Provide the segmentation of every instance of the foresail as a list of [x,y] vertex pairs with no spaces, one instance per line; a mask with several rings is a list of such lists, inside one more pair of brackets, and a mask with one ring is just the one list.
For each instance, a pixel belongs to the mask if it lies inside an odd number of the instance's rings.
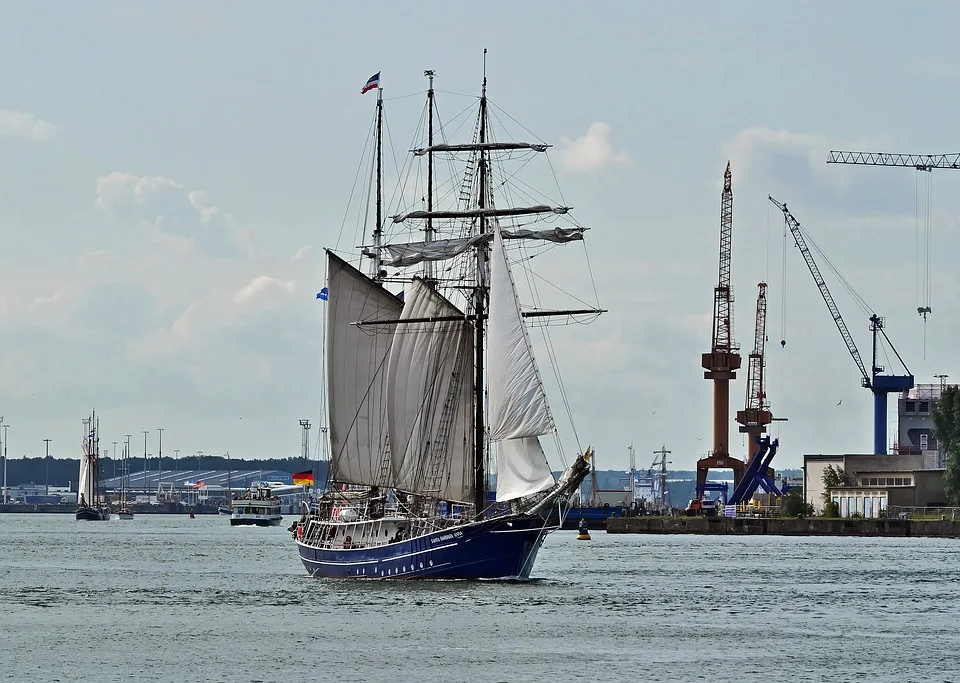
[[388,451],[387,407],[384,397],[387,358],[394,330],[356,325],[359,321],[396,319],[400,315],[403,305],[395,296],[328,250],[328,296],[326,314],[328,402],[331,449],[331,477],[338,482],[372,485],[379,482],[381,469]]
[[[392,469],[391,485],[404,490],[449,500],[468,501],[473,497],[472,472],[473,432],[472,428],[473,354],[472,326],[465,319],[437,322],[419,322],[396,325],[394,341],[388,359],[388,376],[389,428]],[[406,293],[401,320],[437,317],[463,317],[463,313],[420,279],[415,279]]]
[[553,486],[555,480],[539,441],[536,436],[517,439],[508,439],[498,442],[498,465],[496,499],[500,502],[519,498],[543,491]]
[[521,314],[513,281],[499,229],[495,227],[496,231],[490,257],[490,294],[488,332],[488,352],[489,438],[493,441],[542,435],[554,430],[554,423],[528,336]]
[[[390,257],[384,264],[393,267],[402,267],[411,266],[424,261],[438,261],[452,258],[461,254],[478,244],[492,240],[492,232],[463,238],[384,245]],[[547,230],[533,230],[527,229],[501,230],[502,238],[507,239],[534,239],[562,243],[583,239],[584,228],[557,228]]]

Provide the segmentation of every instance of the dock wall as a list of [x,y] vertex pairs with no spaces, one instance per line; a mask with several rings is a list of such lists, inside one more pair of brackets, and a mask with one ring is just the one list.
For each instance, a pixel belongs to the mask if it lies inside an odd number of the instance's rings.
[[960,521],[892,519],[780,518],[668,517],[626,517],[607,519],[607,533],[660,534],[706,534],[824,536],[909,537],[929,537],[960,538]]

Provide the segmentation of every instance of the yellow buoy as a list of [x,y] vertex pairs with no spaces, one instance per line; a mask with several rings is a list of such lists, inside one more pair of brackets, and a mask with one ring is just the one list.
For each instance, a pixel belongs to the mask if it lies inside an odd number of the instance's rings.
[[587,527],[585,519],[584,521],[582,518],[578,527],[578,531],[577,540],[591,540]]

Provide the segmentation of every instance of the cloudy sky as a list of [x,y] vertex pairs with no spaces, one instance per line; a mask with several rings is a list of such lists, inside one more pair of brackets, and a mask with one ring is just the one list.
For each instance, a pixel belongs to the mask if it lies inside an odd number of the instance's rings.
[[[491,99],[555,147],[550,154],[564,194],[588,232],[590,260],[601,305],[611,311],[568,341],[555,334],[581,440],[597,447],[600,467],[624,467],[631,441],[643,466],[662,444],[672,450],[673,468],[690,468],[710,447],[711,387],[702,377],[700,354],[709,350],[712,297],[716,280],[720,182],[728,158],[734,170],[735,336],[747,353],[752,345],[756,284],[769,283],[768,391],[783,445],[778,466],[799,466],[803,452],[863,452],[871,449],[872,402],[795,247],[784,250],[782,221],[766,195],[786,201],[844,276],[887,322],[888,333],[920,382],[942,372],[960,379],[955,340],[959,336],[957,173],[932,173],[931,315],[924,329],[917,315],[917,200],[925,223],[928,178],[909,169],[827,166],[830,148],[941,154],[955,151],[960,63],[952,47],[960,10],[954,2],[599,2],[482,3],[412,2],[92,1],[80,3],[0,2],[0,414],[10,425],[9,456],[40,455],[47,437],[56,456],[77,456],[83,416],[96,407],[108,442],[150,430],[149,451],[156,454],[156,428],[163,428],[164,453],[229,453],[238,458],[293,455],[299,450],[299,418],[321,422],[319,377],[322,249],[336,241],[375,103],[358,88],[380,69],[386,97],[421,92],[424,68],[437,69],[438,89],[477,93],[482,48],[487,47]],[[821,263],[863,355],[870,354],[866,317]],[[744,369],[731,390],[731,413],[744,402]],[[409,137],[398,130],[398,155]]]

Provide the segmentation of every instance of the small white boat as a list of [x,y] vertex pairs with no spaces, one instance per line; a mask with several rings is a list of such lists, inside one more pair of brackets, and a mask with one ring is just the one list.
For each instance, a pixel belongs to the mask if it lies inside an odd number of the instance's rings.
[[281,498],[273,496],[269,488],[258,488],[253,491],[231,501],[232,512],[230,519],[231,526],[242,525],[269,526],[277,526],[282,522],[281,505]]

